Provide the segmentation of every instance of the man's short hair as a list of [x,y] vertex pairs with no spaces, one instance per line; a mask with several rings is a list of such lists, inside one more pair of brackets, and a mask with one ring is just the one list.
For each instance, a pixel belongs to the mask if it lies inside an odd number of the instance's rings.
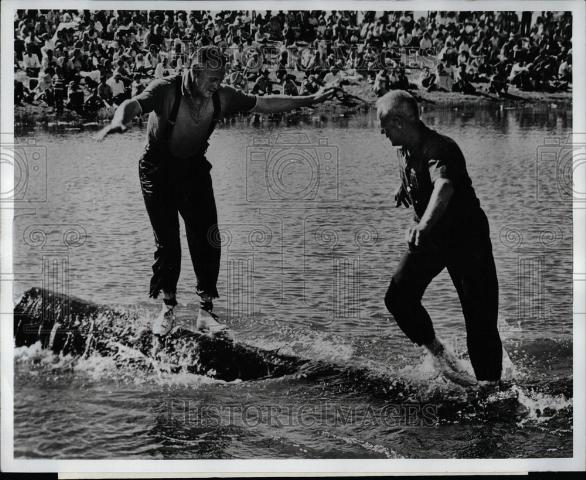
[[393,116],[397,116],[409,121],[414,122],[419,120],[419,110],[417,102],[411,94],[403,90],[394,90],[387,93],[378,99],[376,104],[379,118],[381,118],[391,113]]

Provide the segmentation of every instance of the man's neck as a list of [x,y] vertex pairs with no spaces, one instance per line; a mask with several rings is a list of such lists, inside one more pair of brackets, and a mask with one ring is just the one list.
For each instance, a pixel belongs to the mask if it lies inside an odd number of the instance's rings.
[[421,150],[423,141],[425,125],[419,120],[416,127],[413,128],[411,138],[406,141],[404,146],[411,152],[415,153]]

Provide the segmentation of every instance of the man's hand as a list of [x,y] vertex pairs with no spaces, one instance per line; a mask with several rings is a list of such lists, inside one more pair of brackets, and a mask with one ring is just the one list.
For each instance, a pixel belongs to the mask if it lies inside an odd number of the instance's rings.
[[425,245],[427,239],[428,233],[427,228],[420,223],[416,225],[409,228],[406,236],[406,240],[410,248],[420,248]]
[[132,124],[132,122],[126,125],[121,122],[114,122],[114,121],[108,125],[98,132],[95,137],[96,141],[101,141],[108,135],[114,133],[122,133],[128,130],[128,129]]
[[399,206],[403,205],[407,208],[409,208],[410,204],[410,200],[404,187],[402,183],[401,183],[397,189],[394,195],[394,199],[396,203],[396,208],[401,207]]
[[137,101],[133,99],[125,101],[118,107],[110,124],[102,129],[94,138],[98,141],[102,141],[107,135],[114,133],[122,133],[128,130],[132,125],[133,118],[142,112],[141,107]]
[[319,90],[314,94],[312,95],[313,99],[313,103],[321,103],[332,98],[337,88],[333,87],[324,87]]

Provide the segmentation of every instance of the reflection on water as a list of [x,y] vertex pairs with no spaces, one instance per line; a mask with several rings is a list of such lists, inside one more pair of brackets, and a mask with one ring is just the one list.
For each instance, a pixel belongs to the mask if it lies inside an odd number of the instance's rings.
[[[405,247],[403,234],[411,221],[411,211],[394,207],[393,194],[399,175],[395,150],[381,134],[373,113],[327,119],[317,116],[288,117],[253,125],[245,119],[235,119],[215,131],[209,151],[223,246],[217,310],[240,336],[265,348],[281,348],[292,354],[339,363],[365,362],[371,368],[391,369],[426,364],[389,319],[382,300],[392,273]],[[500,329],[517,373],[545,380],[571,377],[571,350],[552,359],[551,354],[572,339],[572,235],[571,178],[561,145],[551,147],[552,140],[565,140],[571,129],[571,114],[563,109],[492,109],[426,110],[421,114],[426,124],[455,139],[463,150],[476,192],[489,219],[500,286]],[[147,297],[154,240],[140,192],[137,164],[144,140],[144,129],[137,129],[97,145],[88,131],[23,133],[19,141],[33,140],[46,151],[46,176],[31,180],[28,193],[46,190],[46,201],[15,212],[15,297],[31,286],[43,284],[101,304],[154,305]],[[80,438],[81,432],[95,431],[84,444],[70,444],[62,449],[26,420],[47,418],[47,408],[38,404],[39,386],[28,386],[25,373],[18,387],[23,393],[15,421],[20,427],[23,455],[36,456],[57,451],[60,456],[100,457],[116,451],[143,458],[268,457],[513,456],[512,444],[522,456],[558,456],[571,447],[571,413],[563,399],[549,398],[561,415],[556,427],[542,426],[559,443],[537,442],[533,451],[523,447],[527,439],[497,426],[477,436],[456,426],[394,430],[388,428],[339,430],[315,427],[310,441],[302,427],[289,428],[281,435],[272,428],[192,430],[151,423],[153,416],[134,404],[162,398],[139,385],[131,391],[103,387],[113,380],[102,380],[73,388],[61,376],[55,388],[60,400],[70,398],[52,418],[77,422],[80,432],[67,432],[68,438]],[[308,393],[337,401],[338,388],[273,382],[265,385],[198,385],[203,394],[232,403],[249,394],[252,402],[306,401]],[[438,330],[459,353],[465,353],[463,317],[454,287],[445,271],[432,282],[424,300]],[[195,279],[184,238],[179,301],[193,308]],[[135,414],[122,426],[114,405]],[[507,447],[497,445],[505,433],[512,438]],[[48,436],[54,422],[48,418],[43,430]],[[376,431],[379,443],[367,442]],[[180,388],[179,398],[193,396]],[[531,397],[530,406],[542,400]],[[103,405],[114,406],[99,413]]]

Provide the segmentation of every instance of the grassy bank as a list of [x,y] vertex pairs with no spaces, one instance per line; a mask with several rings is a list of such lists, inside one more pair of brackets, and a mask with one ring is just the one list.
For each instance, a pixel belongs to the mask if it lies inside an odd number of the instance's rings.
[[[543,92],[529,92],[511,88],[506,96],[502,97],[485,92],[487,84],[476,85],[480,93],[473,95],[451,92],[429,92],[419,89],[410,91],[425,108],[453,108],[522,107],[533,106],[541,108],[570,108],[572,103],[572,92],[547,93]],[[50,127],[62,127],[69,128],[94,127],[109,121],[115,109],[102,109],[95,118],[84,118],[76,113],[66,109],[62,114],[58,115],[48,108],[34,105],[15,106],[15,126],[19,128]],[[344,88],[347,92],[363,99],[365,103],[357,103],[355,107],[342,105],[335,100],[323,104],[316,108],[317,113],[327,116],[333,112],[338,113],[350,114],[373,108],[377,98],[372,91],[372,86],[365,82],[358,85],[349,85]]]

